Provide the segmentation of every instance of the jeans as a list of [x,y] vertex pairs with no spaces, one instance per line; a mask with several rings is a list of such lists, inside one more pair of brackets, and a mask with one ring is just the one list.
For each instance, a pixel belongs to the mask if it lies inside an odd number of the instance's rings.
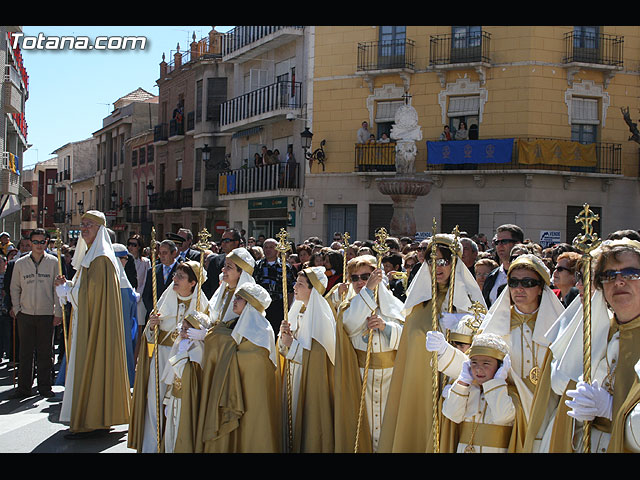
[[20,340],[18,383],[18,390],[27,393],[31,392],[34,376],[34,352],[36,356],[38,389],[42,393],[51,389],[52,381],[53,355],[53,315],[44,315],[38,316],[30,315],[19,312],[16,319]]

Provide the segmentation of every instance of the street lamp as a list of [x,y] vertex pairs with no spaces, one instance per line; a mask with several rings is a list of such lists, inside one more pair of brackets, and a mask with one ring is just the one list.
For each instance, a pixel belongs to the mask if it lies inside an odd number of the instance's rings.
[[308,153],[312,143],[313,133],[312,133],[307,126],[301,134],[301,142],[304,152],[305,159],[309,161],[309,168],[311,168],[315,159],[321,165],[324,172],[325,166],[326,156],[323,148],[326,142],[327,141],[323,139],[320,144],[320,147],[316,149],[313,153]]
[[111,196],[112,206],[112,210],[114,210],[116,208],[117,194],[115,191],[112,191]]
[[82,215],[84,212],[84,207],[83,200],[79,200],[77,203],[78,209],[79,214]]
[[210,159],[211,150],[206,143],[202,149],[202,160],[206,163],[204,164],[208,166]]

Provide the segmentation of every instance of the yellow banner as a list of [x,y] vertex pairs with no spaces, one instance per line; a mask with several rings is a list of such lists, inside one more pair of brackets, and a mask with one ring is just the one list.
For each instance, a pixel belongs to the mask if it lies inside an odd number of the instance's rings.
[[595,144],[589,144],[585,145],[578,142],[561,140],[553,140],[540,139],[529,141],[518,140],[518,164],[535,164],[558,165],[567,166],[590,167],[595,167],[597,163]]

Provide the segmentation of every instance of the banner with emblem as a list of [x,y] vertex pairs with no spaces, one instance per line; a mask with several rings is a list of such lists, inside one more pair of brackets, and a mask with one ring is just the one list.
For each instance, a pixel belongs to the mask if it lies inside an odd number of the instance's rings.
[[427,141],[427,164],[461,164],[510,163],[512,160],[514,138],[509,139],[468,140],[446,141]]
[[529,165],[533,164],[556,165],[582,167],[595,167],[597,163],[595,144],[583,144],[574,141],[543,139],[538,139],[529,141],[521,140],[518,141],[518,163]]

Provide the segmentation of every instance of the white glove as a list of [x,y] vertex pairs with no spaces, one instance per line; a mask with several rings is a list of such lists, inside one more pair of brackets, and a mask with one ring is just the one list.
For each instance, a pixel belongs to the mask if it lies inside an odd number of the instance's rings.
[[438,355],[443,355],[446,351],[448,343],[447,342],[444,335],[438,331],[428,331],[426,337],[426,349],[431,352],[437,352]]
[[494,376],[494,379],[498,379],[506,381],[506,380],[508,376],[509,370],[511,367],[511,362],[509,354],[507,354],[504,358],[502,362],[503,362],[496,372]]
[[56,286],[56,293],[59,299],[61,306],[65,306],[64,305],[67,301],[67,297],[69,290],[70,292],[70,286],[65,283],[60,285]]
[[458,377],[457,381],[460,382],[470,385],[473,381],[473,376],[472,376],[470,367],[471,361],[467,360],[463,363],[461,372]]
[[189,348],[193,341],[190,339],[183,339],[179,342],[178,351],[179,353],[183,353],[184,352]]
[[187,331],[187,335],[189,339],[194,340],[198,340],[203,341],[206,335],[207,331],[207,330],[203,329],[189,328]]
[[573,398],[573,400],[568,400],[564,403],[572,409],[566,413],[573,418],[580,421],[591,421],[596,417],[602,417],[612,420],[612,405],[613,397],[595,381],[591,384],[579,381],[575,390],[571,390],[567,391],[567,395]]

